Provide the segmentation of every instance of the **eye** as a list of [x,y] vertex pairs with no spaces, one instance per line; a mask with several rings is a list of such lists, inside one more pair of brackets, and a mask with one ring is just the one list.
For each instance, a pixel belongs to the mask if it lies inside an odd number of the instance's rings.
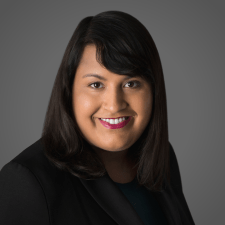
[[[88,85],[89,86],[90,86],[94,84],[101,84],[101,82],[95,82]],[[99,89],[97,88],[91,87],[94,89]]]
[[140,86],[140,82],[135,80],[134,81],[130,81],[126,84],[131,83],[136,83],[137,84],[136,87],[132,87],[132,88],[136,88]]
[[[140,82],[135,80],[135,81],[129,81],[127,84],[129,84],[129,83],[136,83],[136,87],[131,87],[131,88],[136,88],[140,86]],[[99,89],[99,88],[95,88],[96,86],[94,87],[90,85],[95,85],[95,84],[103,84],[101,82],[94,82],[94,83],[89,84],[88,86],[91,86],[93,89]],[[98,86],[98,85],[97,86]]]

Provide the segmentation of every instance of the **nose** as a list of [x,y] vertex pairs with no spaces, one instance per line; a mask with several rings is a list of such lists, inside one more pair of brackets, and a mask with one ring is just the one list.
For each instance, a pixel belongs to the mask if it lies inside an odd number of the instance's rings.
[[103,99],[103,108],[108,111],[110,111],[112,115],[115,114],[120,111],[127,107],[127,103],[125,99],[124,98],[124,93],[119,89],[115,88],[111,88],[111,90],[106,90],[102,97]]

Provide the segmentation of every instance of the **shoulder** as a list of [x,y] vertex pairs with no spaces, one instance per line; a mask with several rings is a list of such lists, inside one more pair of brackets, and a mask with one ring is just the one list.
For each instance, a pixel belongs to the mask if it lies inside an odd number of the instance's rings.
[[41,138],[29,146],[25,149],[2,168],[2,170],[6,170],[8,168],[14,168],[14,171],[19,173],[19,168],[22,168],[28,170],[34,176],[39,180],[43,179],[43,177],[54,179],[56,177],[57,177],[64,172],[61,171],[52,164],[47,158],[44,153],[44,147],[41,141],[42,140]]
[[67,172],[60,170],[48,160],[44,153],[44,148],[40,139],[25,149],[1,169],[0,174],[0,221],[4,221],[5,225],[14,224],[41,224],[45,225],[49,224],[50,217],[54,219],[62,214],[55,213],[60,211],[69,206],[73,206],[74,203],[72,197],[74,194],[74,185],[79,184],[79,178],[74,178],[72,183],[71,175]]
[[23,151],[10,161],[10,163],[12,162],[17,163],[22,165],[28,169],[34,172],[38,170],[46,169],[47,168],[52,167],[52,166],[44,154],[44,147],[41,141],[42,140],[41,138],[29,146],[25,149]]
[[[35,159],[35,156],[40,157],[40,149],[35,149],[35,145],[31,147],[29,147],[4,166],[3,167],[0,172],[0,219],[5,225],[12,224],[48,224],[49,219],[48,214],[48,209],[46,200],[46,196],[42,185],[42,181],[40,177],[37,172],[43,166],[36,166],[41,162],[39,158]],[[37,148],[37,142],[36,145]]]
[[169,147],[170,163],[171,180],[171,185],[178,190],[181,190],[182,192],[182,182],[180,172],[178,161],[176,155],[176,154],[171,143],[169,141]]
[[35,186],[44,190],[48,189],[45,187],[53,187],[61,182],[64,178],[65,172],[60,170],[53,165],[47,158],[44,153],[44,147],[42,143],[41,138],[29,146],[25,149],[8,163],[4,165],[0,172],[0,180],[11,180],[12,182],[21,180],[20,185],[23,185],[21,181],[28,182],[34,186],[29,188],[35,189]]

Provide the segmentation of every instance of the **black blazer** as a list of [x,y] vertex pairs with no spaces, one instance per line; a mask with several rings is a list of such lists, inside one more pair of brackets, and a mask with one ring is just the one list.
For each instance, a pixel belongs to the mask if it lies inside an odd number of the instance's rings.
[[[74,176],[67,172],[61,171],[50,163],[43,153],[43,148],[40,139],[34,143],[23,151],[12,160],[4,166],[0,172],[0,224],[9,225],[118,225],[142,225],[144,224],[129,201],[108,175],[102,177],[94,180],[85,180]],[[194,223],[183,193],[180,174],[176,157],[173,149],[170,143],[170,149],[172,180],[172,186],[167,188],[161,193],[154,194],[162,209],[165,215],[169,225],[193,225]]]

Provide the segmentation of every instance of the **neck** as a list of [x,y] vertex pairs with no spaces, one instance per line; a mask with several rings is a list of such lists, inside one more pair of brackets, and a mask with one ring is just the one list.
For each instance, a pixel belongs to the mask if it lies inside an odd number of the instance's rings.
[[127,157],[128,149],[120,151],[113,152],[101,149],[94,146],[92,146],[93,150],[97,153],[102,160],[104,164],[108,174],[111,178],[114,181],[120,183],[127,183],[132,181],[135,177],[137,172],[137,168],[134,168],[134,163]]

